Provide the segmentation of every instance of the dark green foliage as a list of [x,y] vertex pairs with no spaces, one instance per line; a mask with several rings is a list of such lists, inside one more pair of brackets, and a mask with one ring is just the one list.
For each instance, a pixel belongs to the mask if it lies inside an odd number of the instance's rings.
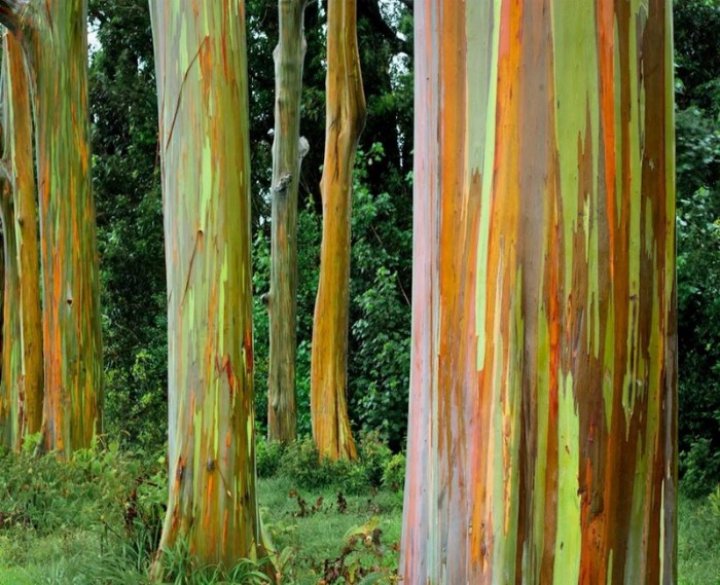
[[385,469],[392,457],[392,453],[388,446],[381,441],[380,434],[376,431],[370,431],[361,435],[359,447],[359,460],[360,464],[363,468],[367,483],[374,487],[378,487],[382,484],[382,480]]
[[[333,486],[348,494],[359,494],[378,489],[383,483],[383,476],[393,456],[391,450],[381,441],[379,432],[362,433],[359,446],[359,458],[355,461],[340,460],[336,462],[326,459],[320,460],[318,451],[310,438],[301,439],[288,445],[284,449],[280,449],[275,445],[262,442],[258,448],[258,472],[261,477],[271,477],[269,470],[274,468],[277,476],[285,478],[296,488],[309,489],[321,489]],[[279,452],[281,452],[279,466],[276,462]],[[270,454],[269,449],[279,449]],[[262,460],[263,473],[260,472]]]
[[258,436],[256,442],[256,468],[258,477],[265,478],[274,476],[278,473],[284,451],[284,446],[281,442],[273,441],[269,442],[262,436]]
[[147,517],[146,511],[140,508],[135,486],[147,473],[145,466],[120,456],[117,444],[112,444],[108,450],[97,452],[90,450],[79,450],[69,462],[60,462],[53,454],[36,458],[28,446],[19,456],[4,451],[0,456],[0,466],[3,471],[0,481],[0,528],[9,529],[15,526],[26,527],[41,535],[49,534],[67,525],[101,526],[111,513],[119,511],[125,504],[135,506],[133,520],[139,516],[143,519]]
[[683,474],[682,488],[689,497],[697,498],[707,494],[712,490],[712,486],[717,485],[720,477],[720,451],[714,448],[712,438],[700,436],[691,443],[689,449],[681,453],[681,459]]
[[715,0],[683,0],[674,2],[676,60],[678,231],[678,306],[680,410],[679,426],[680,466],[684,490],[695,496],[707,493],[720,481],[720,424],[720,330],[717,325],[720,318],[720,62],[717,57],[720,53],[720,3]]
[[52,568],[44,567],[42,573],[49,583],[107,584],[140,583],[157,545],[167,491],[163,460],[157,457],[137,457],[120,453],[117,442],[102,450],[84,450],[76,452],[69,462],[60,462],[53,454],[38,458],[31,453],[32,440],[21,455],[0,453],[0,539],[8,537],[13,544],[10,548],[3,547],[3,564],[31,565],[38,561],[37,555],[51,554],[30,543],[50,541],[62,534],[75,534],[76,543],[68,543],[55,563]]
[[308,489],[313,489],[325,487],[337,482],[335,466],[332,462],[326,459],[320,460],[319,454],[313,441],[309,438],[304,438],[287,445],[281,461],[280,470],[281,475],[289,479],[295,486]]
[[[392,197],[387,193],[373,194],[368,187],[368,169],[385,158],[382,145],[378,143],[366,154],[360,151],[356,167],[352,222],[352,242],[351,315],[349,369],[350,374],[349,391],[353,424],[363,431],[377,430],[395,451],[403,448],[406,429],[410,342],[410,266],[412,243],[411,216],[403,211],[404,197],[410,198],[411,185],[408,180],[400,181],[395,192],[401,196]],[[321,217],[309,206],[300,211],[298,222],[298,268],[299,274],[297,379],[298,433],[310,434],[309,387],[312,319],[318,273],[318,258],[321,235]],[[257,360],[254,372],[256,387],[263,390],[267,383],[268,325],[267,311],[261,296],[267,291],[269,275],[269,237],[260,230],[254,244],[254,318]],[[259,428],[265,428],[266,393],[259,392],[255,402]]]
[[360,151],[356,168],[352,223],[351,329],[350,333],[349,380],[351,412],[352,419],[365,431],[377,430],[395,451],[403,448],[406,432],[410,353],[410,314],[412,235],[411,213],[405,207],[411,198],[411,183],[398,177],[387,186],[388,191],[373,193],[368,186],[371,169],[385,160],[384,148],[378,142],[366,153]]
[[397,454],[393,455],[386,465],[383,471],[382,483],[385,488],[395,491],[402,491],[404,487],[405,478],[406,460],[405,456],[402,452]]
[[164,443],[166,435],[166,381],[167,373],[165,276],[162,211],[157,154],[157,107],[152,44],[147,0],[91,0],[89,16],[99,43],[99,49],[92,54],[90,72],[90,97],[93,144],[93,185],[97,206],[99,248],[101,259],[103,334],[105,343],[106,389],[105,421],[108,432],[126,442],[157,447]]

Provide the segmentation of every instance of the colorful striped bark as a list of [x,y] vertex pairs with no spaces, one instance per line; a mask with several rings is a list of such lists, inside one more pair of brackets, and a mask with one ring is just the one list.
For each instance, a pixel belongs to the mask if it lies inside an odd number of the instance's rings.
[[275,124],[273,154],[270,293],[268,297],[269,333],[268,439],[287,442],[296,438],[296,407],[295,384],[297,298],[297,207],[301,162],[307,150],[307,142],[300,138],[300,116],[303,68],[306,45],[304,34],[304,14],[307,0],[278,0],[279,26],[279,41],[274,53],[275,65]]
[[[0,391],[0,439],[6,448],[16,448],[24,426],[24,409],[19,392],[21,372],[21,326],[18,308],[20,303],[20,290],[16,259],[17,257],[14,216],[12,203],[13,183],[9,173],[0,180],[0,220],[3,232],[3,249],[4,267],[2,319],[2,357]],[[8,127],[3,127],[3,135],[7,135]]]
[[99,274],[95,226],[95,210],[91,187],[87,87],[87,0],[0,0],[0,22],[16,35],[25,48],[34,104],[39,192],[41,256],[43,279],[42,325],[43,330],[44,380],[43,430],[45,447],[67,457],[75,449],[89,446],[101,425],[101,412],[103,377],[101,330],[99,303]]
[[329,0],[327,11],[326,139],[322,180],[323,224],[319,281],[314,317],[311,364],[311,408],[313,436],[321,456],[333,459],[356,457],[356,448],[351,432],[347,406],[347,363],[348,345],[352,175],[357,143],[365,122],[366,112],[357,41],[356,0]]
[[168,509],[161,542],[162,549],[183,541],[199,563],[232,566],[241,558],[255,556],[259,533],[255,485],[253,386],[252,382],[253,352],[251,294],[248,99],[244,2],[240,0],[220,0],[211,2],[151,0],[151,9],[158,91],[168,294],[169,454],[170,480]]
[[33,161],[31,106],[24,52],[19,41],[11,33],[4,36],[3,107],[4,163],[9,181],[0,205],[3,226],[6,263],[5,282],[4,337],[7,341],[3,349],[2,399],[7,407],[8,417],[0,421],[7,445],[19,449],[26,433],[39,433],[42,420],[43,394],[42,330],[41,324],[36,189]]
[[676,327],[675,323],[673,98],[670,0],[496,0],[489,2],[426,0],[416,4],[416,57],[415,212],[412,381],[401,572],[407,585],[536,583],[669,584],[675,582],[676,532]]

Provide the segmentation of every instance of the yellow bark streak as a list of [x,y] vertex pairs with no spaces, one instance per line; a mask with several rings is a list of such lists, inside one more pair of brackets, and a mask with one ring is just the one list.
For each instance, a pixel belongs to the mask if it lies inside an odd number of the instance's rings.
[[323,204],[323,231],[319,283],[314,316],[311,379],[311,401],[313,436],[321,456],[333,459],[356,457],[356,450],[350,427],[347,406],[347,370],[350,260],[350,222],[353,166],[358,140],[364,124],[366,112],[357,42],[355,0],[330,0],[328,4],[326,141],[323,175],[321,185]]

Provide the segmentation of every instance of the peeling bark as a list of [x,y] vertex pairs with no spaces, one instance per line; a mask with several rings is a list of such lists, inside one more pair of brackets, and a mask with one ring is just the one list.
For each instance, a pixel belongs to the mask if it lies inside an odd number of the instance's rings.
[[33,164],[32,110],[25,57],[19,42],[9,36],[6,40],[6,50],[9,68],[7,73],[8,97],[11,101],[8,107],[9,119],[8,127],[12,128],[12,145],[9,150],[10,156],[10,167],[15,183],[13,193],[20,300],[19,308],[22,334],[22,376],[20,393],[24,393],[24,434],[34,434],[41,430],[43,403],[44,372],[43,367],[43,346],[39,257],[37,188]]
[[299,182],[302,159],[308,150],[306,141],[300,138],[300,113],[304,56],[306,51],[304,32],[304,12],[308,0],[278,0],[279,24],[279,41],[274,53],[276,90],[273,153],[270,292],[268,298],[269,326],[268,436],[270,440],[289,442],[296,438],[296,393],[295,386],[297,291],[297,213]]
[[250,198],[248,96],[244,2],[240,0],[209,2],[150,0],[158,90],[168,301],[169,464],[170,480],[168,508],[160,546],[164,550],[183,540],[199,563],[233,567],[241,558],[256,557],[260,537],[255,485],[250,237]]
[[95,221],[95,206],[91,187],[87,71],[87,0],[46,0],[32,3],[25,13],[31,33],[24,39],[31,73],[34,77],[34,108],[36,119],[37,160],[39,191],[41,256],[43,277],[43,344],[45,391],[43,422],[44,446],[67,457],[76,449],[89,447],[102,425],[103,368],[99,292],[99,273]]
[[0,180],[0,217],[3,233],[3,257],[5,261],[3,278],[2,337],[2,380],[0,384],[0,437],[7,448],[14,448],[22,430],[24,415],[19,390],[21,338],[19,314],[17,310],[19,303],[19,287],[16,258],[16,243],[12,202],[13,185],[9,173]]
[[671,0],[578,3],[574,0],[497,0],[491,3],[430,0],[415,6],[416,118],[413,332],[408,461],[400,574],[407,585],[444,584],[557,583],[670,584],[676,582],[676,359],[675,218]]
[[4,308],[4,337],[7,341],[3,348],[2,400],[5,404],[0,422],[7,446],[19,449],[26,434],[39,432],[42,420],[43,386],[42,335],[40,304],[36,187],[33,166],[31,107],[24,53],[19,41],[13,35],[5,34],[3,48],[3,163],[7,176],[0,203],[0,216],[3,224],[5,257],[7,261],[4,284],[6,302]]
[[311,405],[313,436],[321,456],[333,459],[356,457],[356,447],[352,436],[347,406],[347,380],[350,256],[350,233],[352,177],[357,144],[365,122],[366,111],[357,42],[356,0],[329,0],[328,7],[326,109],[326,139],[323,174],[321,185],[323,208],[323,230],[319,282],[314,315],[311,376]]

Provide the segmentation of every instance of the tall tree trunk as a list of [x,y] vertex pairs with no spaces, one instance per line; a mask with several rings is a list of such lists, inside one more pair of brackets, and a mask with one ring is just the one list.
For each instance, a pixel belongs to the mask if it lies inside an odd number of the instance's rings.
[[300,138],[300,115],[303,69],[306,46],[304,34],[304,12],[308,0],[278,0],[279,16],[279,41],[274,53],[276,91],[273,154],[270,291],[268,301],[270,323],[269,338],[270,344],[268,400],[268,434],[270,439],[285,442],[292,441],[296,435],[296,407],[295,384],[297,291],[297,213],[299,180],[302,159],[308,149],[306,141]]
[[34,64],[36,76],[35,102],[43,280],[43,312],[45,387],[43,430],[45,447],[68,455],[75,449],[89,446],[101,426],[101,415],[103,380],[101,329],[99,298],[99,274],[95,222],[95,207],[91,188],[87,72],[87,0],[48,0],[37,7]]
[[350,230],[353,169],[357,143],[365,121],[366,111],[357,43],[356,0],[328,0],[327,33],[326,131],[325,155],[321,188],[323,204],[323,230],[319,282],[314,315],[311,376],[311,404],[313,436],[321,456],[333,459],[356,457],[356,448],[351,432],[346,399],[347,385],[350,255],[351,234]]
[[23,44],[32,81],[31,90],[34,102],[39,192],[41,257],[43,277],[42,321],[43,325],[44,385],[43,430],[45,447],[67,457],[76,448],[88,447],[101,427],[101,412],[103,377],[101,328],[99,302],[99,274],[95,224],[95,210],[91,187],[87,82],[87,0],[0,0],[0,20]]
[[[23,432],[24,407],[20,393],[21,361],[21,340],[19,304],[20,290],[16,259],[17,257],[14,214],[12,202],[13,182],[9,171],[2,179],[0,186],[0,220],[3,232],[3,256],[5,260],[4,269],[2,319],[3,332],[2,359],[0,389],[0,430],[2,442],[7,448],[15,448]],[[3,127],[3,133],[7,134],[9,128]]]
[[249,125],[244,1],[228,0],[209,2],[150,0],[158,90],[168,294],[169,454],[170,475],[169,502],[160,547],[170,547],[183,540],[199,562],[232,566],[241,558],[254,556],[260,535],[255,490],[254,420],[252,375],[253,351],[251,308]]
[[[0,357],[5,343],[4,326],[4,308],[5,304],[4,295],[4,286],[0,286]],[[4,425],[8,417],[9,402],[4,398],[4,392],[0,392],[0,424]],[[0,282],[4,282],[5,263],[4,246],[4,241],[0,249]],[[0,440],[4,445],[8,446],[10,442],[6,435],[6,431],[0,426],[0,436]],[[0,176],[0,189],[4,188],[2,183],[7,179]],[[0,361],[0,378],[1,380],[3,366],[1,358]],[[2,236],[4,240],[5,236],[3,232]]]
[[3,399],[8,403],[10,416],[0,423],[4,427],[8,445],[18,449],[27,433],[39,433],[42,420],[43,392],[42,335],[40,300],[36,189],[33,162],[31,106],[24,52],[20,43],[13,35],[5,34],[3,47],[4,61],[3,80],[3,163],[7,172],[8,184],[4,191],[0,207],[5,237],[5,256],[8,260],[5,276],[5,337],[9,341],[3,348]]
[[500,0],[494,3],[429,0],[416,6],[416,138],[412,381],[401,572],[407,584],[584,583],[674,583],[676,551],[676,365],[672,44],[670,0],[580,3],[573,0]]

